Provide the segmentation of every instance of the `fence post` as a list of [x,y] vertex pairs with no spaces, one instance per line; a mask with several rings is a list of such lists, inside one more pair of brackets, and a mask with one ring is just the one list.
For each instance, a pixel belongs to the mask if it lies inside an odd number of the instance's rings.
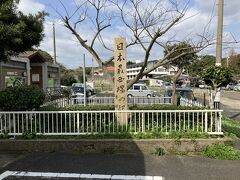
[[15,140],[16,132],[16,120],[15,122],[16,118],[15,120],[15,114],[13,114],[13,119],[14,133],[14,138]]
[[218,127],[217,131],[219,132],[223,131],[221,129],[221,123],[222,113],[221,112],[217,112],[219,113],[219,118],[218,116],[217,122],[218,126],[216,127]]
[[208,130],[208,125],[207,127],[208,123],[208,115],[206,111],[205,114],[205,132],[209,131]]
[[[142,132],[145,132],[145,120],[144,113],[142,113]],[[140,123],[140,122],[139,121],[139,123]]]
[[219,132],[218,129],[219,129],[218,118],[218,112],[216,112],[214,113],[215,117],[214,116],[215,125],[214,123],[215,129],[214,128],[215,132]]
[[80,133],[80,128],[79,125],[80,127],[79,120],[79,115],[81,114],[77,113],[77,132]]

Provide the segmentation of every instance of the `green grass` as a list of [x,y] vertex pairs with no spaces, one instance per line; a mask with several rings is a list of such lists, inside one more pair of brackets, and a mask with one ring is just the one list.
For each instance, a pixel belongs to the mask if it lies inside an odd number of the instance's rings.
[[237,137],[238,138],[240,138],[240,122],[229,118],[227,117],[223,117],[222,122],[222,128],[225,134],[229,136],[232,136],[233,135]]
[[223,144],[217,144],[209,146],[203,151],[203,155],[204,155],[210,158],[222,160],[239,160],[240,158],[240,151],[236,149],[235,149],[231,146]]

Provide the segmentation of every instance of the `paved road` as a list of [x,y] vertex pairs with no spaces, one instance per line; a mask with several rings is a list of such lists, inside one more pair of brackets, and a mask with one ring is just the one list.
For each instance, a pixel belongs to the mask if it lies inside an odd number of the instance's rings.
[[221,101],[223,110],[224,110],[224,115],[225,115],[231,118],[238,120],[240,120],[240,92],[232,91],[226,91],[222,93]]
[[[240,161],[226,161],[214,160],[202,157],[172,156],[167,156],[159,157],[151,155],[120,154],[111,155],[95,154],[85,154],[53,153],[35,153],[27,155],[23,158],[12,163],[0,169],[0,174],[7,171],[18,171],[26,173],[27,172],[42,172],[43,174],[50,171],[55,178],[51,179],[62,179],[62,178],[56,178],[56,173],[70,173],[90,175],[92,174],[109,175],[131,175],[129,176],[124,176],[118,179],[125,179],[127,177],[135,177],[135,179],[142,179],[140,178],[136,178],[136,175],[143,176],[150,178],[156,177],[163,180],[163,176],[167,180],[196,180],[200,179],[227,180],[238,180],[240,176],[239,166],[240,168]],[[40,179],[40,177],[23,177],[9,176],[4,179]],[[92,177],[93,178],[81,178],[84,179],[96,179]],[[77,179],[72,177],[73,178],[63,178],[65,179]]]
[[[224,111],[223,114],[231,118],[238,120],[240,120],[240,92],[238,91],[222,91],[221,96],[221,107]],[[203,93],[209,94],[208,93],[207,89],[195,89],[194,91],[199,97],[203,97]]]

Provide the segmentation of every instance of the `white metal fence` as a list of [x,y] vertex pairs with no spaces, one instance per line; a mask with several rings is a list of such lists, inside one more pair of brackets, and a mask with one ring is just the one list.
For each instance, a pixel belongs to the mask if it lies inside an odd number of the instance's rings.
[[183,106],[191,106],[189,107],[195,106],[199,107],[203,107],[205,106],[201,103],[196,101],[190,100],[192,99],[180,98],[180,105]]
[[[221,116],[222,110],[151,110],[147,111],[143,110],[134,111],[129,111],[50,111],[12,112],[0,112],[0,134],[8,133],[10,135],[21,135],[25,132],[31,133],[35,133],[39,135],[76,135],[87,134],[108,133],[133,132],[145,132],[156,131],[168,133],[174,131],[187,131],[189,130],[199,132],[205,132],[211,134],[222,134],[221,125]],[[121,125],[117,122],[117,118],[122,117],[125,123]]]
[[[130,97],[132,98],[128,98],[128,104],[131,105],[135,105],[154,104],[171,104],[172,102],[172,101],[171,97],[148,97],[150,98],[144,97]],[[52,101],[44,104],[44,106],[48,105],[52,105],[56,107],[64,107],[74,105],[84,105],[84,98],[82,97],[78,97],[80,98],[63,98]],[[114,105],[114,97],[88,97],[90,98],[86,98],[86,104],[89,105]]]

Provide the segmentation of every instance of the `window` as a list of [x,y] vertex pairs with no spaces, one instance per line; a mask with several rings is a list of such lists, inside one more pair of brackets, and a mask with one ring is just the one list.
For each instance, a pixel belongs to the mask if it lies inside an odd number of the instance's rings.
[[134,86],[134,90],[140,90],[140,86],[136,85]]
[[142,90],[147,90],[149,89],[145,86],[142,86]]

